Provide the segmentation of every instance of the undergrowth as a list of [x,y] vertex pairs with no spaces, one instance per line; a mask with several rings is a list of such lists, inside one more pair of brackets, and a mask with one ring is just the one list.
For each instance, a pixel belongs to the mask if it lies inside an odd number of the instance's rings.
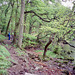
[[0,34],[0,41],[4,41],[2,40],[6,39],[8,38]]
[[[52,58],[62,58],[63,60],[64,57],[54,53],[52,51],[48,50],[47,50],[46,55],[47,57]],[[37,50],[34,52],[42,52],[42,56],[44,51],[42,50]]]
[[24,39],[36,40],[38,38],[34,36],[33,35],[24,33],[23,35]]
[[18,56],[25,55],[26,55],[26,53],[18,48],[14,50],[16,51]]
[[10,67],[11,64],[9,60],[10,54],[4,46],[0,45],[0,75],[8,75],[7,72],[7,70],[5,70],[9,67]]

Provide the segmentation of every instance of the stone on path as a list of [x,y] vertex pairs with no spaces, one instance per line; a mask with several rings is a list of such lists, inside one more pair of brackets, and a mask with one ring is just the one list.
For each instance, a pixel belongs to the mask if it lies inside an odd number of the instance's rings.
[[25,75],[38,75],[36,74],[35,74],[25,73]]
[[25,73],[25,75],[38,75],[36,74],[35,74]]

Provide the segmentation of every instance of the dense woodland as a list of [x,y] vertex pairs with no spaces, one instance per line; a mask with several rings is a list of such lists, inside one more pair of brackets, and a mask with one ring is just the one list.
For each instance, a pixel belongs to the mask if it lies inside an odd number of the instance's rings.
[[[0,39],[0,75],[75,75],[75,1],[72,2],[73,4],[72,10],[69,8],[62,5],[60,0],[21,0],[0,0]],[[48,67],[51,65],[52,65],[52,67]],[[37,65],[37,66],[34,65],[38,64]],[[39,66],[41,65],[42,67]],[[15,66],[15,70],[14,68]],[[21,70],[22,69],[24,70]]]

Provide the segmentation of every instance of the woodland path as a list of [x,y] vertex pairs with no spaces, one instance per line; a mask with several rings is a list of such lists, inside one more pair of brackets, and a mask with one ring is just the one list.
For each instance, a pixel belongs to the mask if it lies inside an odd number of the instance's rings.
[[[34,52],[34,48],[33,48],[26,50],[27,54],[18,55],[18,52],[16,51],[17,47],[16,49],[12,44],[11,46],[11,40],[4,40],[4,44],[6,45],[4,45],[10,53],[11,57],[10,58],[15,61],[10,63],[12,63],[12,64],[10,68],[8,68],[8,71],[9,75],[75,75],[75,74],[70,73],[72,72],[72,70],[70,71],[69,72],[66,66],[62,64],[63,65],[61,69],[61,67],[59,63],[55,62],[57,59],[55,59],[51,58],[51,60],[46,62],[39,61],[38,56],[39,53]],[[65,70],[65,73],[62,73],[62,70],[64,72]],[[30,57],[34,57],[35,58],[30,58]],[[24,51],[21,52],[26,53]],[[6,46],[7,45],[9,46]]]

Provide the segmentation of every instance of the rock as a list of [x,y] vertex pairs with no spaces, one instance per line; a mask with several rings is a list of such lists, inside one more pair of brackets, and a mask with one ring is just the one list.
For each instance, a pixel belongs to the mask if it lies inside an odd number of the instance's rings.
[[62,64],[60,63],[57,64],[60,68]]
[[69,71],[68,70],[63,70],[62,73],[66,74],[64,75],[69,75]]
[[65,64],[68,64],[68,61],[66,60],[62,62]]
[[33,59],[37,62],[39,62],[38,58]]
[[25,75],[38,75],[36,74],[35,74],[25,73]]
[[24,71],[20,71],[19,74],[24,74]]
[[75,75],[75,67],[73,67],[73,74]]
[[73,67],[73,70],[75,70],[75,67]]
[[65,65],[61,65],[62,68],[65,68]]
[[43,68],[43,66],[39,66],[41,67],[36,67],[35,70],[38,70]]
[[40,68],[40,67],[36,67],[35,70],[41,69]]
[[59,69],[60,69],[60,67],[56,67]]

